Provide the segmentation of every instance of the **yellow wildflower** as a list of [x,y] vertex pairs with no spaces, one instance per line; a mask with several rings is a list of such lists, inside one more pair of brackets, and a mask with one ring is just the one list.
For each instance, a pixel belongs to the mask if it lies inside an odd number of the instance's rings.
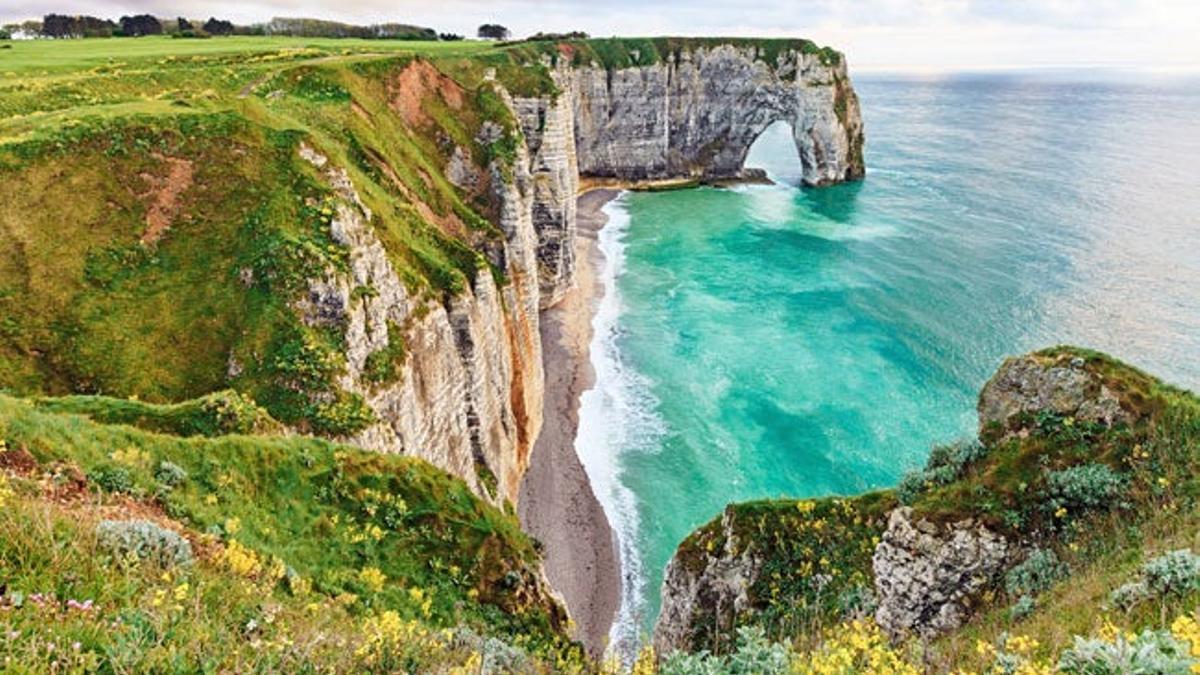
[[256,552],[249,548],[242,545],[235,540],[230,540],[226,546],[220,557],[225,566],[239,576],[250,578],[259,575],[262,570],[262,562]]
[[6,476],[0,473],[0,508],[5,507],[15,494],[11,488]]
[[367,567],[360,571],[358,578],[369,590],[377,593],[382,591],[387,578],[377,567]]
[[189,583],[185,582],[175,588],[173,595],[176,602],[181,602],[187,598],[190,588]]
[[235,534],[241,530],[241,522],[239,518],[235,517],[227,518],[224,524],[224,529],[227,534],[231,535]]

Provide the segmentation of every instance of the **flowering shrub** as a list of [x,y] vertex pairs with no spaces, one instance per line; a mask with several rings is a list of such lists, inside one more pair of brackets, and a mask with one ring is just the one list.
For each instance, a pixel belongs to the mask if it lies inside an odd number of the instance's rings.
[[115,557],[135,556],[138,560],[154,562],[164,567],[191,565],[194,559],[190,543],[178,534],[149,521],[143,520],[120,521],[104,520],[97,525],[96,532],[100,547]]
[[893,649],[876,624],[869,621],[851,621],[828,632],[822,645],[810,654],[794,657],[792,664],[792,672],[802,675],[851,675],[859,673],[872,673],[894,675],[918,675],[922,670],[908,662],[902,654]]
[[1012,636],[1003,633],[996,645],[981,641],[977,642],[976,649],[980,655],[991,661],[986,673],[1025,675],[1049,675],[1055,671],[1048,661],[1036,658],[1034,654],[1040,645],[1037,640],[1022,635]]
[[377,567],[368,567],[361,570],[358,576],[359,581],[367,588],[371,591],[376,593],[381,592],[386,582],[387,578]]
[[256,552],[234,540],[230,540],[226,545],[220,557],[221,562],[231,571],[241,577],[250,578],[257,577],[263,570],[263,562]]
[[10,486],[7,478],[4,474],[0,473],[0,508],[4,508],[13,497],[14,496],[14,492]]
[[1200,622],[1191,616],[1179,616],[1172,624],[1171,629],[1172,635],[1175,639],[1188,644],[1190,648],[1190,656],[1199,663],[1192,665],[1192,672],[1200,671]]
[[428,652],[445,649],[445,642],[416,621],[404,621],[396,611],[386,611],[381,614],[369,617],[364,623],[362,629],[362,642],[355,652],[355,657],[379,672],[412,672],[415,665],[422,663]]

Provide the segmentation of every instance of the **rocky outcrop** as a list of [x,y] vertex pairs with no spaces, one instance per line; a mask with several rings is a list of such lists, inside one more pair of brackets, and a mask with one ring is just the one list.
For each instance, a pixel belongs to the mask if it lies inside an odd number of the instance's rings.
[[629,181],[681,178],[718,179],[739,177],[749,148],[767,126],[781,120],[791,125],[806,185],[823,185],[863,177],[862,155],[863,134],[857,99],[842,59],[834,63],[798,49],[785,51],[769,64],[754,46],[723,45],[690,49],[668,54],[662,63],[619,69],[607,69],[594,65],[575,68],[571,94],[574,98],[576,146],[580,174]]
[[653,638],[655,650],[662,654],[692,649],[698,632],[707,632],[713,635],[730,634],[733,619],[751,606],[750,590],[760,574],[761,561],[738,535],[734,522],[734,510],[727,509],[721,519],[717,536],[724,543],[721,548],[711,551],[696,551],[690,556],[675,555],[667,566],[661,593],[663,600],[660,616],[655,626]]
[[887,529],[875,551],[872,563],[878,606],[875,616],[877,623],[894,638],[913,633],[931,637],[959,627],[969,617],[971,600],[980,592],[991,585],[1003,569],[1010,551],[1009,542],[1002,536],[969,520],[941,527],[925,520],[913,521],[911,508],[901,507],[892,511]]
[[[529,216],[528,174],[517,170],[512,182],[494,181],[503,191],[500,224],[506,238],[506,270],[513,282],[500,290],[490,274],[479,272],[468,290],[443,304],[410,296],[370,224],[371,213],[358,197],[345,171],[330,165],[325,157],[304,145],[300,154],[320,169],[341,200],[330,226],[333,239],[349,249],[349,272],[311,280],[308,296],[298,307],[306,322],[343,326],[346,368],[338,384],[344,390],[362,395],[378,421],[348,440],[364,448],[415,455],[463,479],[478,493],[495,501],[514,500],[540,423],[541,346],[537,328],[538,296],[534,254],[535,238]],[[390,327],[402,325],[406,356],[394,383],[374,384],[364,375],[370,355],[387,350],[398,336]],[[357,288],[371,288],[370,293],[354,293]]]
[[1086,361],[1083,357],[1051,358],[1035,354],[1007,359],[981,391],[978,404],[980,432],[1005,437],[1027,433],[1037,414],[1049,413],[1106,426],[1130,422],[1133,416],[1123,408],[1117,395],[1107,387],[1099,374],[1086,367]]
[[573,283],[576,196],[579,190],[579,174],[577,166],[571,71],[564,67],[552,71],[556,84],[567,91],[566,95],[514,99],[514,108],[520,122],[528,150],[533,190],[531,217],[538,241],[537,254],[542,307],[553,306]]

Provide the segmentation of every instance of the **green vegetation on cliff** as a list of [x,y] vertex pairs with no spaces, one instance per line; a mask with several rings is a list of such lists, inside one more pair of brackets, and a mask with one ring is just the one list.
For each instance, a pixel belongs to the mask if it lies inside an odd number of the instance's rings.
[[[888,512],[903,502],[913,509],[907,519],[922,533],[966,523],[1000,534],[1011,544],[1004,564],[969,601],[968,623],[935,639],[912,643],[889,655],[917,670],[991,672],[1002,663],[1025,663],[1030,672],[1117,672],[1168,657],[1179,644],[1184,671],[1200,660],[1200,555],[1200,399],[1105,355],[1070,347],[1057,347],[1007,362],[982,394],[980,441],[934,448],[926,468],[905,478],[897,490],[856,497],[801,501],[779,500],[730,505],[722,516],[695,532],[682,544],[673,561],[696,579],[708,569],[729,577],[729,565],[751,580],[744,605],[734,612],[728,602],[706,604],[691,621],[690,646],[720,653],[735,649],[736,630],[752,627],[787,645],[801,661],[818,663],[829,650],[874,644],[868,624],[848,623],[871,614],[875,604],[873,554],[887,527]],[[821,560],[838,563],[836,575],[818,566]],[[736,546],[729,548],[724,539],[736,531]],[[1096,671],[1100,662],[1127,664]],[[711,672],[682,668],[663,672]]]
[[[96,422],[64,410],[80,410],[95,418],[145,418],[128,412],[137,403],[105,400],[28,401],[0,395],[0,630],[0,658],[11,668],[36,672],[82,666],[115,672],[239,670],[261,672],[432,670],[480,662],[485,635],[498,637],[510,647],[492,646],[489,658],[579,662],[579,650],[563,637],[565,616],[540,579],[538,554],[513,517],[479,501],[464,484],[419,460],[366,452],[311,439],[237,435],[187,438]],[[133,544],[114,551],[104,530],[124,531]],[[171,532],[184,535],[187,550],[164,558],[153,553],[168,545],[178,552],[180,540]],[[125,523],[150,520],[155,526]]]
[[[507,172],[520,130],[483,75],[466,88],[431,67],[425,57],[455,63],[483,46],[246,38],[197,43],[148,38],[117,54],[109,41],[21,43],[0,58],[0,200],[7,205],[0,223],[0,386],[28,394],[97,393],[164,403],[192,398],[229,387],[249,395],[283,423],[325,434],[352,434],[373,420],[362,400],[341,390],[343,325],[303,322],[296,308],[313,280],[347,269],[347,248],[331,238],[331,223],[347,199],[323,172],[301,157],[301,147],[312,147],[348,177],[406,290],[422,302],[434,304],[463,292],[481,270],[505,277],[485,256],[500,235],[488,163],[497,158]],[[447,164],[458,154],[473,186],[459,188],[447,179]],[[481,133],[491,123],[500,133]]]

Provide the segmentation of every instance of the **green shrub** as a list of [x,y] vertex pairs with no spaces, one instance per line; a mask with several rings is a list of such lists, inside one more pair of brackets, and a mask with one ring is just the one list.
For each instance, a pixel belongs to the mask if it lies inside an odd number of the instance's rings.
[[1021,595],[1018,599],[1008,610],[1009,616],[1012,620],[1020,620],[1030,615],[1035,611],[1037,606],[1035,600],[1031,597],[1027,595]]
[[1062,508],[1073,510],[1106,509],[1119,504],[1125,492],[1125,478],[1105,464],[1091,463],[1051,472],[1047,475],[1044,490],[1046,501],[1043,507],[1050,512],[1055,512]]
[[1156,674],[1185,674],[1193,671],[1192,667],[1195,663],[1189,654],[1189,648],[1166,632],[1145,631],[1131,641],[1120,635],[1113,642],[1075,637],[1074,646],[1063,653],[1058,664],[1059,671],[1072,675],[1121,675],[1133,673]]
[[104,520],[97,525],[96,532],[100,547],[116,558],[124,558],[131,555],[142,561],[150,561],[163,567],[186,566],[194,561],[191,545],[188,541],[173,531],[163,528],[150,521],[142,520],[130,520],[126,521]]
[[1025,560],[1008,571],[1005,578],[1005,586],[1008,593],[1013,596],[1034,596],[1043,592],[1068,574],[1068,568],[1051,549],[1036,549]]
[[742,627],[737,630],[737,649],[729,655],[712,655],[707,652],[691,653],[676,652],[667,657],[660,666],[658,671],[660,675],[781,675],[789,672],[789,663],[792,657],[791,650],[782,644],[769,642],[761,628],[753,627]]
[[1142,581],[1137,581],[1124,584],[1110,593],[1108,602],[1110,606],[1117,607],[1127,611],[1151,597],[1151,592],[1148,586]]
[[1140,567],[1138,579],[1120,586],[1109,595],[1109,604],[1127,611],[1146,600],[1162,598],[1171,595],[1185,595],[1200,589],[1200,557],[1188,549],[1181,549],[1164,554],[1148,561]]
[[100,465],[91,470],[87,475],[88,479],[106,492],[123,493],[128,493],[132,491],[134,484],[132,475],[127,468],[113,465]]
[[160,463],[155,473],[155,480],[163,485],[171,488],[179,486],[187,480],[188,476],[187,472],[181,467],[169,461],[163,460]]
[[842,617],[848,619],[864,618],[873,615],[877,606],[877,599],[872,588],[865,585],[858,585],[846,589],[839,593],[837,602]]
[[1142,566],[1141,574],[1147,586],[1156,596],[1175,595],[1183,595],[1200,589],[1200,556],[1187,549],[1173,551],[1153,559]]
[[924,470],[909,472],[902,479],[897,488],[897,496],[903,504],[910,505],[923,493],[931,489],[949,484],[960,478],[968,467],[986,455],[987,448],[977,441],[947,445],[933,446]]

